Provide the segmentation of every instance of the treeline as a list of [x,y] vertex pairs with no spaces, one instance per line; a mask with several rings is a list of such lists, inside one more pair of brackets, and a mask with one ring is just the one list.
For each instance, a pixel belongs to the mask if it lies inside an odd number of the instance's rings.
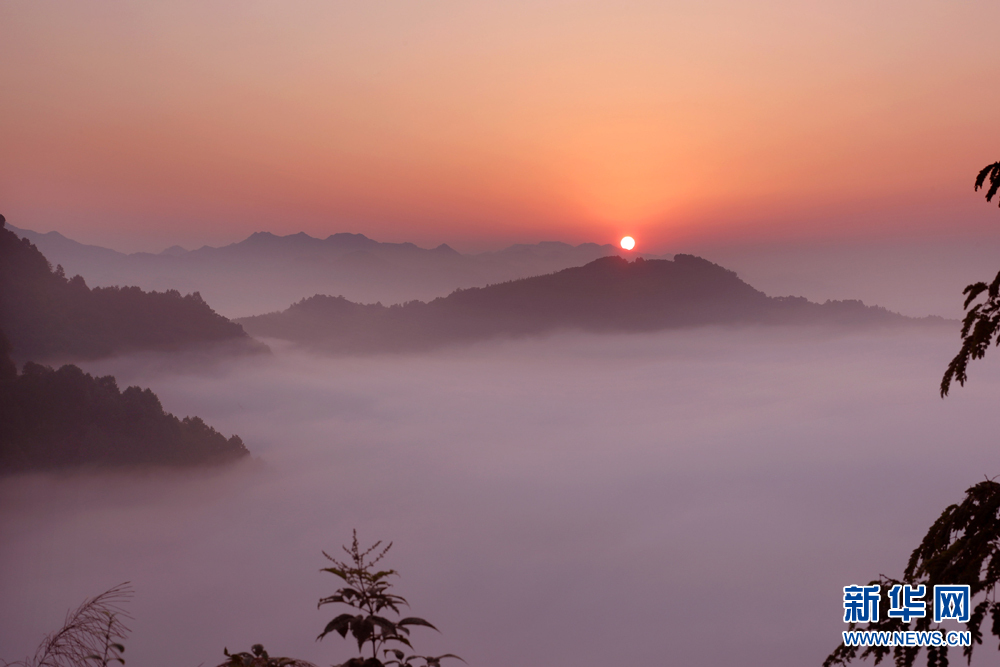
[[234,462],[250,454],[238,436],[226,438],[197,417],[180,419],[164,411],[157,396],[150,390],[132,386],[121,392],[113,376],[95,377],[72,365],[65,365],[57,370],[31,362],[26,363],[20,374],[9,356],[9,345],[0,331],[0,473],[85,467],[146,466],[185,466]]
[[90,359],[135,350],[170,350],[192,345],[230,341],[253,347],[252,341],[241,326],[214,312],[197,293],[184,296],[174,290],[163,292],[145,292],[137,287],[89,288],[81,276],[67,278],[60,266],[53,269],[43,254],[32,244],[5,228],[5,220],[0,215],[0,326],[10,341],[15,359],[37,361],[60,358]]

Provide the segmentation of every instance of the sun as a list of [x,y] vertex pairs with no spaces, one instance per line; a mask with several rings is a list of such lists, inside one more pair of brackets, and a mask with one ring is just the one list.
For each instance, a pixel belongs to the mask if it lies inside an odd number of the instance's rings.
[[635,241],[633,237],[629,236],[626,236],[621,239],[620,244],[623,249],[628,250],[632,250],[635,246]]

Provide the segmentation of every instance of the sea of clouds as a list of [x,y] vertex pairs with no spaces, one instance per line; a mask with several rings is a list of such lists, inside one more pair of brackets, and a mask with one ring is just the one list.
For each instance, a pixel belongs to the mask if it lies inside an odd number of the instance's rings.
[[[86,365],[87,370],[153,389],[173,414],[200,416],[226,435],[238,433],[260,462],[225,471],[36,475],[0,481],[0,659],[21,659],[82,600],[127,579],[136,589],[125,656],[129,665],[216,665],[224,648],[243,650],[260,641],[273,653],[330,665],[351,656],[350,643],[335,635],[315,641],[324,624],[341,610],[315,605],[338,586],[320,551],[336,552],[356,528],[362,542],[394,541],[386,563],[399,571],[398,592],[442,631],[414,630],[415,647],[422,653],[458,652],[474,667],[636,664],[776,666],[818,665],[840,641],[843,586],[901,574],[910,552],[945,505],[960,501],[967,486],[1000,473],[995,416],[1000,364],[989,358],[972,366],[972,382],[943,401],[936,393],[940,376],[959,343],[955,327],[850,332],[772,328],[708,329],[647,335],[569,335],[491,343],[419,355],[320,357],[278,347],[272,356],[216,362],[155,355],[126,357]],[[981,658],[996,656],[988,638]]]

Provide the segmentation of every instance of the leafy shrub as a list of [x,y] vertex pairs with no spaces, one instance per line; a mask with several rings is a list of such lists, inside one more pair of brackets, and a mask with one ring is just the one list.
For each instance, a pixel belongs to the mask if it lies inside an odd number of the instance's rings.
[[337,667],[382,667],[387,664],[401,667],[439,667],[443,658],[463,659],[451,653],[438,656],[407,655],[403,648],[413,649],[409,637],[411,626],[423,626],[438,630],[430,622],[418,617],[406,617],[391,621],[385,614],[401,616],[400,606],[409,606],[405,598],[390,592],[392,587],[389,578],[399,574],[394,570],[376,570],[375,566],[383,559],[391,547],[392,543],[380,550],[381,541],[362,551],[354,530],[351,548],[343,547],[350,559],[346,562],[340,561],[323,551],[323,555],[334,565],[321,571],[332,573],[347,584],[331,596],[319,599],[318,607],[328,604],[342,604],[353,608],[357,613],[342,613],[331,620],[317,639],[321,640],[331,632],[336,632],[345,639],[349,632],[357,643],[359,654],[370,643],[372,656],[353,658]]

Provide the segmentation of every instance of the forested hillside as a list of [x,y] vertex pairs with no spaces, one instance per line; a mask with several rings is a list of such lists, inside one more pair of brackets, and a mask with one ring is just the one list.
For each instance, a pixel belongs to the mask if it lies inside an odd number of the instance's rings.
[[142,466],[183,466],[230,463],[249,455],[239,436],[226,438],[197,417],[178,418],[164,411],[157,396],[150,390],[133,386],[120,391],[114,376],[95,377],[70,364],[56,370],[31,362],[26,363],[20,374],[9,356],[9,345],[0,332],[0,473],[87,467]]
[[0,327],[9,339],[14,360],[85,359],[138,350],[171,350],[193,345],[230,341],[250,348],[254,344],[241,326],[215,313],[197,293],[182,296],[178,291],[146,292],[136,287],[107,287],[91,289],[79,275],[68,279],[60,267],[53,268],[37,248],[5,228],[5,220],[0,215]]

